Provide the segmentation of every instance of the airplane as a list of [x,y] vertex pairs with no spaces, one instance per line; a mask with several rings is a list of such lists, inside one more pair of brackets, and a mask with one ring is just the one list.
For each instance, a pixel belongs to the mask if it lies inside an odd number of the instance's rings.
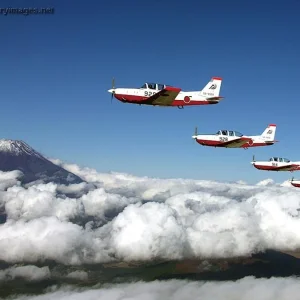
[[288,171],[292,172],[300,170],[300,161],[293,162],[286,158],[276,157],[272,157],[267,161],[255,161],[255,157],[253,155],[253,159],[251,163],[255,168],[260,170],[275,171]]
[[114,78],[112,84],[112,88],[107,91],[112,94],[111,96],[111,102],[114,97],[124,103],[129,103],[143,105],[163,106],[166,107],[170,106],[173,107],[177,106],[179,109],[183,109],[184,106],[218,104],[224,97],[220,96],[219,95],[222,82],[222,78],[218,77],[212,77],[211,79],[201,91],[183,91],[179,88],[163,84],[155,83],[150,83],[148,82],[144,84],[139,88],[115,88]]
[[290,183],[295,187],[300,187],[300,180],[294,180],[294,176],[291,181],[290,179]]
[[261,135],[251,136],[247,136],[237,131],[229,130],[220,130],[216,132],[218,133],[212,134],[197,134],[197,126],[195,129],[195,133],[192,137],[198,144],[205,146],[217,147],[232,148],[244,148],[245,150],[251,147],[268,146],[273,144],[278,141],[274,140],[276,131],[276,124],[270,124],[263,132]]

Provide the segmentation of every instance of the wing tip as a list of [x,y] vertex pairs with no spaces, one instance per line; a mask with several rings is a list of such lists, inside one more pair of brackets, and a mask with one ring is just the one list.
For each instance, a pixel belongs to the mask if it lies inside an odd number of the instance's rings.
[[174,87],[170,86],[166,86],[165,90],[170,91],[180,92],[181,90],[181,88]]

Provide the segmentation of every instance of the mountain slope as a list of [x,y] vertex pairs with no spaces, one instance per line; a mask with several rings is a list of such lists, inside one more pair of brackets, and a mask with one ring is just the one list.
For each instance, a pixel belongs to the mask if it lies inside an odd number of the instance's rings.
[[70,172],[69,172],[61,167],[56,165],[47,159],[27,144],[25,142],[17,140],[1,139],[0,142],[0,170],[5,171],[20,170],[24,175],[21,181],[25,184],[33,181],[40,180],[45,183],[52,182],[60,184],[69,184],[85,182],[81,178]]

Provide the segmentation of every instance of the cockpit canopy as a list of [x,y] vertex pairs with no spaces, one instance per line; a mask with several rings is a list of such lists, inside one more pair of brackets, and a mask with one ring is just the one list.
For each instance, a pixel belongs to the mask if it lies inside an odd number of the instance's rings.
[[148,89],[158,90],[162,90],[167,86],[163,84],[153,83],[145,83],[141,88],[141,89],[145,89],[149,88]]
[[228,136],[232,136],[241,137],[244,135],[241,133],[236,131],[226,130],[220,130],[215,134],[217,135]]
[[289,159],[278,157],[273,157],[268,161],[281,162],[289,163],[291,161]]

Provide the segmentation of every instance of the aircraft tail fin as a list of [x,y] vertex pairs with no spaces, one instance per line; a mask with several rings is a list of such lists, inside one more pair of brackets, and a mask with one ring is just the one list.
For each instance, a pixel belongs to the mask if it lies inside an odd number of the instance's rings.
[[202,90],[201,93],[201,94],[209,100],[209,99],[214,100],[218,100],[222,98],[224,98],[219,96],[222,82],[222,78],[218,77],[212,77],[211,79]]
[[265,141],[266,142],[275,142],[275,138],[276,128],[276,124],[270,124],[264,131],[261,135],[261,136]]

